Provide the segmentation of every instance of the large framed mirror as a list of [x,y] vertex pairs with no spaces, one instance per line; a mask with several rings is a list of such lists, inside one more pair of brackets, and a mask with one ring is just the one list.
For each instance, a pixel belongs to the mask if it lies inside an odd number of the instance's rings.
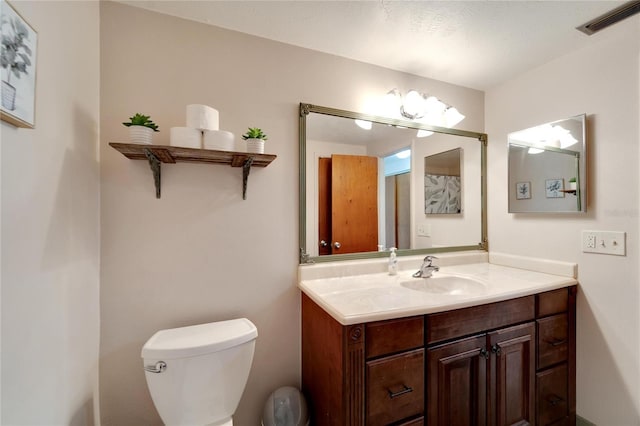
[[582,114],[565,119],[543,124],[508,134],[508,185],[509,197],[508,213],[586,213],[587,167],[586,126],[586,115]]
[[[382,257],[388,256],[390,247],[397,247],[399,255],[482,249],[487,250],[486,187],[486,152],[487,136],[483,133],[438,127],[309,104],[300,103],[300,263]],[[433,209],[427,203],[442,202],[444,198],[456,207]],[[439,193],[436,184],[442,184],[441,190],[449,193]]]

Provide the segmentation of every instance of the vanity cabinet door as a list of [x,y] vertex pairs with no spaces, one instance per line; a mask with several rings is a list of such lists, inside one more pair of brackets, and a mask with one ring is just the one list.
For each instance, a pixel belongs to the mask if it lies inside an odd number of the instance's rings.
[[460,340],[440,346],[428,349],[427,354],[428,371],[427,410],[427,425],[432,426],[449,426],[486,425],[486,397],[487,381],[486,335],[481,335]]
[[489,416],[489,424],[501,426],[510,425],[535,425],[535,324],[532,322],[488,333],[487,339],[491,354],[489,365],[490,400],[488,412]]

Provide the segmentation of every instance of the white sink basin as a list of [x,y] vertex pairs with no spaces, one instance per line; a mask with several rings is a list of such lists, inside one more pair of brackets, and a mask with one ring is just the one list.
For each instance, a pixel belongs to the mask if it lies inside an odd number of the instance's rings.
[[432,294],[447,295],[476,295],[485,293],[487,288],[485,284],[480,281],[465,277],[453,275],[436,274],[428,278],[414,278],[411,280],[401,282],[400,286],[413,290]]

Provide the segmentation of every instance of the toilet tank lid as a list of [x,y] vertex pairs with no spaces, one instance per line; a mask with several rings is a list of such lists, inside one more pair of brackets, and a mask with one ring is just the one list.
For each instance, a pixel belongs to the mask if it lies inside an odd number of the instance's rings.
[[141,358],[158,359],[175,359],[202,355],[227,349],[250,341],[256,338],[258,334],[256,326],[246,318],[236,319],[157,331],[146,343],[142,349]]

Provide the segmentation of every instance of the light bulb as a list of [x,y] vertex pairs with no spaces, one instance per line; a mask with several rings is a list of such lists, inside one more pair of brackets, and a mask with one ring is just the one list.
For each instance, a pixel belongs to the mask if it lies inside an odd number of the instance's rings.
[[434,132],[422,129],[419,129],[416,136],[417,138],[421,138],[430,136],[434,134]]
[[359,126],[361,128],[366,130],[370,130],[372,127],[372,123],[369,121],[357,119],[355,120],[355,124]]
[[465,116],[458,111],[455,107],[450,107],[445,110],[444,115],[445,127],[452,127],[464,120]]
[[425,101],[423,95],[415,90],[410,90],[404,98],[403,104],[401,108],[401,114],[406,118],[413,120],[422,117],[424,114],[424,107]]

